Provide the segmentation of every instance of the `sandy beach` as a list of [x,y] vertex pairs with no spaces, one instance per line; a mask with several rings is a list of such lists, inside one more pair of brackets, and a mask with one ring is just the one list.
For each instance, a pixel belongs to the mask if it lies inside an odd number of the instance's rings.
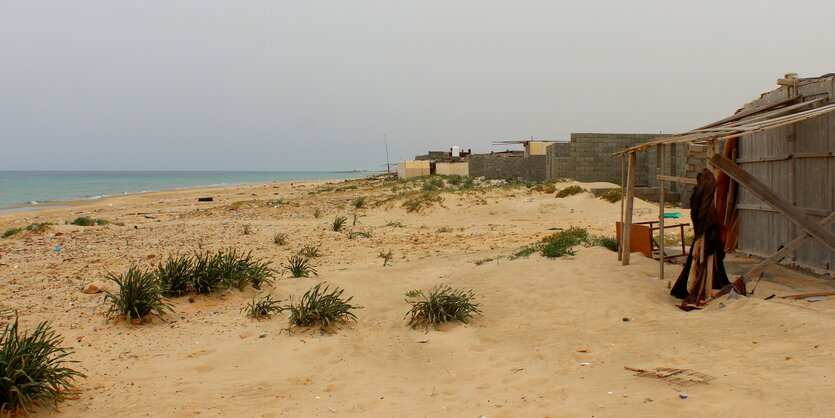
[[[78,381],[79,396],[58,406],[63,416],[302,416],[505,417],[528,416],[827,416],[835,406],[833,356],[835,348],[835,297],[815,303],[766,297],[835,289],[835,282],[772,266],[751,297],[715,301],[702,311],[682,312],[659,277],[658,262],[633,253],[631,266],[621,267],[616,253],[602,247],[576,247],[576,255],[551,260],[538,255],[510,260],[514,251],[553,232],[550,228],[581,227],[596,235],[613,236],[621,203],[609,203],[587,192],[563,198],[518,186],[442,193],[443,201],[420,212],[407,212],[390,187],[374,180],[292,182],[147,193],[74,202],[71,206],[0,214],[0,231],[40,222],[55,223],[43,233],[24,231],[0,241],[0,307],[17,309],[24,329],[48,319],[76,352],[72,357],[88,378]],[[170,254],[236,248],[272,262],[277,270],[304,245],[321,243],[322,256],[313,260],[320,275],[314,278],[281,277],[261,292],[251,288],[172,299],[175,312],[166,320],[134,325],[106,318],[102,294],[85,294],[81,288],[109,272],[122,273],[132,264],[151,267]],[[358,320],[329,335],[314,331],[287,331],[287,313],[260,321],[246,317],[240,310],[257,293],[271,293],[279,300],[298,295],[322,281],[341,287],[359,305]],[[455,323],[426,331],[406,326],[406,291],[430,289],[440,283],[474,291],[483,313],[468,324]],[[708,383],[684,387],[658,379],[639,377],[623,367],[691,369],[714,377]],[[327,226],[338,215],[348,216],[349,228],[373,232],[369,238],[352,238]],[[729,274],[740,274],[757,260],[733,254],[728,261]],[[658,215],[656,205],[637,200],[636,220],[651,220]],[[110,225],[84,227],[65,224],[82,215],[105,219]],[[368,198],[368,208],[355,209],[350,202],[359,195]],[[676,278],[681,266],[668,264],[666,279]],[[273,235],[286,232],[288,244],[275,245]],[[384,266],[379,253],[390,250],[394,258]],[[615,185],[568,182],[585,188]],[[196,201],[211,195],[213,202]]]

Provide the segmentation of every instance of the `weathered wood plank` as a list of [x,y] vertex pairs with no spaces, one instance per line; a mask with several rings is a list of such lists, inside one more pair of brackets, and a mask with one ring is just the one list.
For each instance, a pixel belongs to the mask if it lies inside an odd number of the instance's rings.
[[[768,266],[778,262],[789,255],[807,241],[807,239],[811,236],[807,233],[795,239],[771,256],[764,260],[747,272],[740,276],[746,282],[756,278],[766,270]],[[835,222],[835,213],[832,213],[820,223],[820,226],[826,227]]]
[[813,238],[822,244],[831,251],[835,252],[835,235],[825,229],[805,216],[802,211],[778,196],[772,189],[728,159],[719,154],[714,154],[709,159],[713,165],[726,173],[738,183],[760,199],[774,208],[790,221],[805,231]]
[[[683,183],[691,184],[695,184],[697,183],[696,179],[689,178],[664,175],[658,175],[657,178],[662,181],[667,181]],[[663,147],[664,145],[660,146]]]

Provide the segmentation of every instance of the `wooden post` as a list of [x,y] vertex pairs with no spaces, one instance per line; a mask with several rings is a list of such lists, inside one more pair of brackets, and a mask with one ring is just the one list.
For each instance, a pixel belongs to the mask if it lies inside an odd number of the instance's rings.
[[620,201],[621,205],[620,213],[621,231],[621,236],[616,238],[620,239],[619,240],[618,253],[618,261],[621,261],[623,256],[623,227],[625,219],[624,211],[625,191],[625,155],[621,153],[621,197]]
[[[665,279],[664,262],[665,264],[665,225],[664,221],[665,203],[665,182],[662,177],[659,180],[659,230],[660,234],[659,245],[659,279],[663,282]],[[661,177],[665,175],[666,155],[666,144],[662,144],[656,148],[660,155],[660,165],[659,169]]]
[[631,241],[631,230],[633,215],[634,194],[636,178],[636,154],[634,151],[629,153],[629,158],[627,182],[626,188],[625,217],[622,227],[622,244],[623,250],[622,261],[622,265],[630,265]]

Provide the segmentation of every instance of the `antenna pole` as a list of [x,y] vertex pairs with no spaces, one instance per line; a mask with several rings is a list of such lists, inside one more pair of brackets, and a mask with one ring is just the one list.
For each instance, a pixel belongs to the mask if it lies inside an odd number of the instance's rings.
[[390,169],[389,154],[387,142],[387,136],[388,135],[384,134],[384,139],[386,154],[387,164],[386,162],[387,170],[387,174],[390,173]]

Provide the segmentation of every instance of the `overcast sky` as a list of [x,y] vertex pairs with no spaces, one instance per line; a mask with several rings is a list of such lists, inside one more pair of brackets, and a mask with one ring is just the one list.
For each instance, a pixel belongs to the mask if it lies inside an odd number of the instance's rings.
[[835,71],[835,1],[461,1],[346,1],[50,1],[0,0],[0,170],[55,169],[83,170],[116,169],[314,170],[379,169],[385,164],[384,133],[387,137],[392,161],[455,145],[481,152],[493,150],[491,140],[568,138],[571,132],[674,133],[725,117],[763,92],[776,88],[775,79],[790,71],[807,78]]

